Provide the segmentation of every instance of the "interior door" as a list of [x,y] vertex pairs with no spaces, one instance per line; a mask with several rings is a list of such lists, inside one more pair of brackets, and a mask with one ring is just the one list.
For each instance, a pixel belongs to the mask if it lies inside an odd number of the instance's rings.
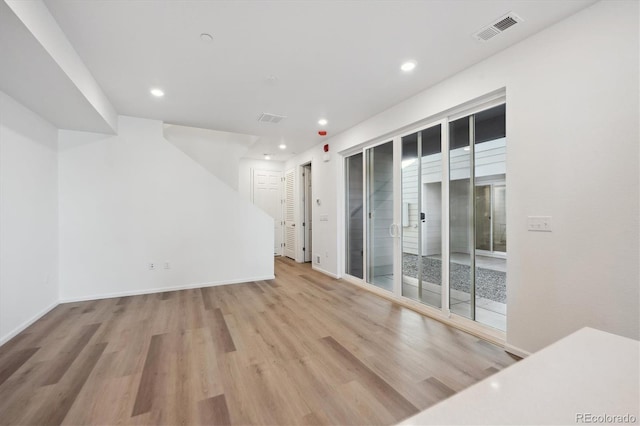
[[296,246],[296,236],[294,206],[294,192],[295,170],[292,169],[285,172],[284,187],[285,191],[284,206],[285,206],[284,213],[284,227],[285,225],[284,234],[284,255],[295,260]]
[[274,255],[282,255],[283,230],[282,193],[282,172],[276,171],[254,170],[254,176],[253,181],[254,185],[253,192],[253,203],[272,217],[274,221]]

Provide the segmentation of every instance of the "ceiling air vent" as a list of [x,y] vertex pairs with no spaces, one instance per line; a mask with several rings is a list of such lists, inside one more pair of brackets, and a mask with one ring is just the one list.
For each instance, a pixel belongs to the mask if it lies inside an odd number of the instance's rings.
[[270,123],[276,124],[283,120],[286,116],[268,113],[263,113],[259,116],[258,120],[259,122]]
[[519,16],[511,12],[499,18],[491,24],[481,29],[473,35],[477,40],[487,41],[494,37],[498,35],[509,28],[523,21]]

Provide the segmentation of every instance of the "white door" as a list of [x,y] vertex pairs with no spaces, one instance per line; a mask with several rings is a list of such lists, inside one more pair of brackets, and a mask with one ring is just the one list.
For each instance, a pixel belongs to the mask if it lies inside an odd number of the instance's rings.
[[282,255],[283,224],[282,213],[282,172],[276,171],[254,170],[253,183],[253,203],[272,217],[274,221],[274,255]]
[[296,246],[295,217],[294,212],[294,189],[295,171],[293,169],[285,172],[285,219],[285,228],[284,255],[295,260]]

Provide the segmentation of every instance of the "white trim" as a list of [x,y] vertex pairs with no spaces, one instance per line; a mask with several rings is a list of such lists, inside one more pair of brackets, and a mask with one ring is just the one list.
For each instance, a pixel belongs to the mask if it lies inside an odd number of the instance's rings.
[[[393,140],[392,174],[393,200],[393,227],[396,228],[396,235],[393,236],[393,268],[394,274],[393,287],[392,291],[395,296],[402,296],[402,290],[403,261],[402,240],[402,211],[403,207],[402,192],[402,141],[401,137],[397,136]],[[395,278],[400,276],[400,279]]]
[[106,293],[95,295],[67,298],[61,298],[59,303],[65,303],[86,301],[138,295],[160,293],[171,291],[183,290],[218,286],[236,284],[275,279],[274,275],[269,276],[254,277],[225,281],[218,281],[167,287],[154,288],[150,289],[144,289],[112,293]]
[[361,151],[362,157],[362,216],[363,214],[362,231],[363,242],[362,251],[362,278],[365,282],[369,280],[369,226],[369,204],[368,189],[369,185],[368,178],[368,152],[366,147],[363,147]]
[[5,336],[0,337],[0,347],[6,343],[14,337],[26,329],[49,312],[60,304],[59,300],[51,304],[38,313],[15,328]]
[[520,348],[514,346],[507,343],[505,343],[504,346],[505,351],[520,357],[525,358],[531,355],[531,353]]
[[312,263],[312,269],[319,272],[329,276],[336,279],[339,279],[339,277],[335,274],[319,267],[315,264]]
[[339,166],[339,174],[340,178],[338,181],[337,190],[336,217],[341,219],[336,220],[337,242],[336,252],[337,254],[336,264],[337,270],[337,277],[340,278],[345,274],[346,266],[346,223],[347,219],[346,208],[346,158],[343,154],[337,154],[340,163]]
[[447,318],[451,316],[450,305],[450,175],[450,164],[449,122],[446,117],[441,122],[441,167],[442,171],[441,180],[441,236],[442,240],[441,245],[441,279],[442,291],[441,300],[442,314]]
[[504,88],[496,92],[481,97],[464,104],[464,108],[455,108],[455,112],[448,114],[447,118],[449,122],[457,120],[497,106],[499,105],[506,104],[506,89]]

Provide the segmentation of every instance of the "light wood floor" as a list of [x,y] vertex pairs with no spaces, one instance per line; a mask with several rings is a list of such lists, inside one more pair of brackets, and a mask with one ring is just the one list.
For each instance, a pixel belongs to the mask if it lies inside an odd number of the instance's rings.
[[429,406],[515,362],[504,350],[339,280],[334,280],[288,259],[276,259],[276,280],[60,305],[0,349],[0,424],[271,424],[393,424]]

